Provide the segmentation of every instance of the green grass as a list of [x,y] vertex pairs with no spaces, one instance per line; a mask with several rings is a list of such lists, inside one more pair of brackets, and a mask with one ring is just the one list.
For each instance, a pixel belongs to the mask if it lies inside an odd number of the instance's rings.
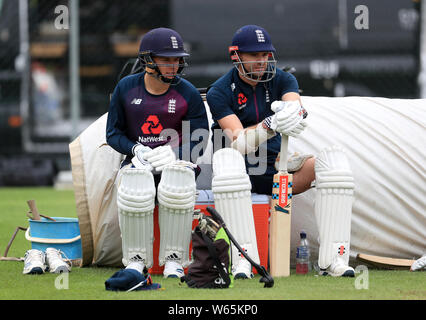
[[[258,281],[258,276],[253,280],[243,280],[235,281],[234,288],[218,290],[200,289],[191,289],[174,279],[164,279],[159,275],[153,275],[153,281],[161,283],[164,290],[158,291],[143,291],[127,293],[105,291],[104,282],[119,268],[74,267],[66,280],[66,275],[47,274],[39,275],[22,275],[23,262],[7,261],[0,261],[0,300],[25,300],[29,299],[52,300],[208,300],[291,300],[296,299],[325,300],[426,300],[426,272],[417,272],[368,269],[368,274],[361,272],[354,278],[319,277],[313,272],[304,276],[296,275],[294,270],[289,278],[276,278],[274,287],[265,289]],[[26,215],[28,209],[26,200],[35,199],[40,212],[49,216],[76,217],[74,197],[73,191],[66,190],[60,191],[49,188],[0,188],[0,254],[2,255],[13,232],[17,226],[28,227],[28,219]],[[7,256],[21,257],[32,246],[25,238],[22,230],[18,234]],[[368,279],[368,289],[357,289],[356,283],[366,284],[365,279]],[[58,289],[55,284],[63,287],[68,283],[68,289]]]

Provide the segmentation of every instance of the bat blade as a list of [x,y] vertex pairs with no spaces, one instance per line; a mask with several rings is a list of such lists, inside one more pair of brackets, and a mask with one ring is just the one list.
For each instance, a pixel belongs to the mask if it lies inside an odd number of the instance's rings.
[[409,259],[403,259],[387,257],[377,256],[359,253],[357,256],[357,259],[368,264],[370,264],[380,268],[389,269],[410,269],[411,265],[415,262],[415,260]]
[[290,247],[291,225],[292,197],[293,176],[287,172],[287,156],[288,136],[282,136],[281,147],[281,152],[279,164],[279,172],[274,175],[273,182],[271,205],[270,235],[269,250],[270,270],[272,277],[286,277],[290,275]]

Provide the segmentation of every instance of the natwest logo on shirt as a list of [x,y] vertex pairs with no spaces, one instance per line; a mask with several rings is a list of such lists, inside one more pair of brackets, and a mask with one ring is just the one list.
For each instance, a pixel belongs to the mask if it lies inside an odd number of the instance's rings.
[[151,115],[149,116],[148,116],[145,122],[141,127],[142,132],[145,134],[160,134],[163,129],[163,128],[157,116],[155,115]]
[[240,106],[246,103],[247,103],[247,98],[243,93],[239,93],[238,96],[238,103]]
[[238,100],[239,110],[240,110],[247,106],[247,98],[243,93],[239,93],[238,96]]

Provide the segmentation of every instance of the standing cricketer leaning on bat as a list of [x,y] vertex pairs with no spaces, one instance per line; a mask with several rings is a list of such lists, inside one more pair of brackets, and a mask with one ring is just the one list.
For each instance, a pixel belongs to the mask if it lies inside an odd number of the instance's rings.
[[[238,30],[233,37],[229,52],[234,67],[214,83],[207,92],[207,99],[214,121],[212,129],[223,129],[232,142],[230,149],[238,150],[245,158],[245,163],[249,176],[246,189],[251,187],[251,192],[270,195],[273,188],[273,178],[276,173],[281,143],[281,136],[297,138],[307,126],[306,110],[301,105],[298,83],[295,77],[291,74],[276,68],[275,51],[268,32],[264,28],[253,25],[246,25]],[[315,215],[320,237],[319,263],[320,274],[336,276],[354,276],[354,269],[348,266],[349,260],[350,230],[354,183],[348,160],[341,148],[334,146],[321,151],[319,156],[294,154],[288,159],[288,172],[293,174],[292,190],[289,195],[301,193],[309,189],[314,179],[316,188]],[[252,233],[243,230],[253,229],[252,220],[246,221],[252,213],[223,208],[221,213],[238,241],[246,248],[255,248],[256,237]],[[257,152],[262,148],[266,148],[266,170],[260,173],[250,174],[250,168],[255,166],[248,161],[248,155]],[[223,157],[216,156],[219,150],[213,156],[213,177],[212,190],[215,191],[214,179],[220,175],[221,162]],[[249,272],[238,264],[235,271],[242,273],[237,277],[249,277]],[[215,203],[220,197],[220,192],[215,192]],[[258,253],[255,251],[250,254],[258,258]],[[277,234],[270,234],[270,238],[277,238]],[[243,265],[242,259],[236,261]],[[287,244],[278,244],[290,246],[289,239]]]
[[[182,160],[182,151],[186,148],[182,143],[183,121],[189,121],[190,131],[200,128],[208,129],[208,121],[203,101],[197,89],[189,82],[181,77],[188,55],[184,50],[182,37],[175,31],[167,28],[157,28],[146,33],[141,40],[139,54],[140,61],[145,68],[143,72],[127,76],[120,80],[113,93],[109,109],[106,132],[108,145],[127,156],[121,165],[118,177],[119,181],[117,194],[118,214],[122,240],[123,262],[127,269],[140,271],[153,265],[153,213],[157,196],[159,208],[160,243],[159,264],[164,266],[164,277],[180,277],[184,275],[184,267],[189,264],[189,249],[196,192],[195,178],[200,172],[199,167],[190,162]],[[201,141],[188,140],[190,150]]]

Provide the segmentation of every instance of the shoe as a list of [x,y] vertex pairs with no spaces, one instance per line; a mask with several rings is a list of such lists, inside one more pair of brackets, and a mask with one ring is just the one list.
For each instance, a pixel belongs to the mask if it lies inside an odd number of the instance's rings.
[[169,260],[170,261],[166,261],[164,270],[163,272],[164,278],[180,278],[184,276],[184,270],[181,264],[177,262]]
[[423,256],[415,261],[410,268],[410,271],[414,271],[424,269],[426,268],[426,255]]
[[242,258],[235,267],[232,268],[232,272],[234,277],[234,279],[250,279],[254,277],[254,275],[252,272],[252,266],[248,260]]
[[136,255],[129,259],[129,262],[125,269],[132,269],[137,271],[141,273],[142,275],[145,271],[148,272],[144,263],[144,259],[139,255]]
[[35,249],[31,249],[26,252],[24,258],[24,265],[23,274],[43,274],[46,269],[45,259],[45,255],[42,251]]
[[53,273],[57,273],[70,272],[71,270],[71,266],[64,261],[62,255],[65,254],[61,251],[57,249],[53,248],[47,248],[46,251],[46,264],[47,262],[49,272]]
[[335,277],[354,277],[355,273],[354,269],[351,267],[347,265],[340,259],[336,259],[336,261],[331,264],[327,269],[320,269],[319,274],[320,275],[325,276],[329,275]]

